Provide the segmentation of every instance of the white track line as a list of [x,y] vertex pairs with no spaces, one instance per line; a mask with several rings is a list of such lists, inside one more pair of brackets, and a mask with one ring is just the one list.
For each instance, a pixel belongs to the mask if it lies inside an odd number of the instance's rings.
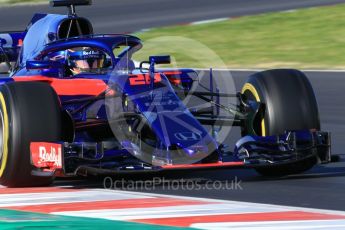
[[218,18],[206,20],[197,21],[189,23],[187,24],[190,25],[199,25],[211,23],[220,22],[232,19],[227,17],[225,18]]
[[284,230],[300,230],[309,229],[322,230],[320,229],[326,230],[330,229],[335,230],[341,230],[345,229],[345,220],[311,220],[309,221],[266,221],[244,222],[234,222],[212,223],[204,223],[192,224],[190,227],[201,229],[212,229],[223,230],[227,229],[246,230],[277,230],[275,229]]
[[75,216],[79,217],[102,218],[113,220],[125,220],[142,219],[165,218],[171,218],[193,216],[208,216],[215,215],[236,214],[265,213],[291,211],[290,209],[284,209],[272,207],[268,208],[263,208],[259,206],[248,206],[228,204],[201,204],[197,205],[189,205],[179,206],[159,207],[136,208],[120,209],[108,209],[80,211],[71,211],[53,212],[52,214],[58,215]]
[[225,204],[230,204],[235,206],[235,205],[256,207],[269,208],[277,208],[287,210],[285,209],[297,211],[313,212],[326,214],[341,215],[345,215],[345,211],[340,211],[324,209],[310,208],[299,207],[291,206],[279,205],[269,204],[250,202],[237,201],[225,200],[218,199],[204,198],[200,198],[188,196],[169,195],[150,193],[141,192],[125,191],[121,191],[121,193],[126,194],[139,194],[145,196],[145,195],[150,196],[164,197],[169,198],[184,199],[200,201],[209,202],[219,202]]
[[24,206],[33,205],[55,204],[68,203],[79,202],[96,201],[117,200],[132,199],[149,198],[153,198],[153,196],[144,195],[136,194],[130,194],[114,193],[109,190],[104,190],[100,192],[92,190],[88,190],[86,191],[60,192],[33,193],[11,194],[0,194],[0,207]]

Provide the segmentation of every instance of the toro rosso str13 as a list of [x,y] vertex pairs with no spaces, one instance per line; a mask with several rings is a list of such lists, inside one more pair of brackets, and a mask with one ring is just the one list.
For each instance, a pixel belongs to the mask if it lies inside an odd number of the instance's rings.
[[[91,0],[52,0],[51,6],[67,6],[70,10],[69,15],[36,14],[24,32],[0,33],[0,58],[2,71],[8,71],[9,76],[0,78],[0,183],[5,186],[40,186],[50,184],[55,176],[96,175],[201,169],[209,169],[243,167],[253,168],[261,174],[269,176],[279,176],[303,172],[318,163],[330,162],[330,133],[320,131],[320,124],[317,103],[312,87],[305,75],[301,71],[288,69],[272,70],[256,73],[249,77],[240,93],[220,92],[213,84],[215,77],[210,71],[209,85],[201,90],[191,90],[199,79],[198,73],[190,69],[157,69],[156,65],[170,63],[170,56],[150,56],[147,61],[136,67],[131,56],[143,46],[140,38],[128,35],[94,35],[92,24],[86,19],[76,15],[75,5],[91,5]],[[224,126],[240,126],[242,131],[242,138],[236,142],[235,150],[229,151],[217,140],[217,132]],[[184,101],[187,95],[203,101],[206,108],[189,107]],[[222,98],[232,98],[238,102],[234,105],[222,104]]]

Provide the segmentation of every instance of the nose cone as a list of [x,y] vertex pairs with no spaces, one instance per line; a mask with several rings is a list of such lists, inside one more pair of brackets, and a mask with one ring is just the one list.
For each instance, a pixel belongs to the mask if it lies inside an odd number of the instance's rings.
[[160,83],[158,81],[153,89],[148,85],[131,85],[129,80],[124,89],[128,97],[143,116],[147,124],[155,135],[158,143],[157,149],[152,154],[169,160],[173,163],[178,164],[195,163],[206,157],[217,149],[217,144],[200,123],[190,112],[176,94],[166,77],[162,74]]

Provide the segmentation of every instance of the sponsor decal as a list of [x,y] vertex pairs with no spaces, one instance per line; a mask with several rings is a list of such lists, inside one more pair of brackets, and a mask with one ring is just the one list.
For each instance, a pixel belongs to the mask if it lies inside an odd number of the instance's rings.
[[83,58],[101,58],[102,56],[101,52],[97,51],[89,50],[91,51],[84,51],[82,52]]
[[47,169],[51,171],[58,169],[62,169],[62,145],[60,144],[51,143],[39,142],[33,142],[30,144],[31,158],[32,164],[37,168],[43,168]]

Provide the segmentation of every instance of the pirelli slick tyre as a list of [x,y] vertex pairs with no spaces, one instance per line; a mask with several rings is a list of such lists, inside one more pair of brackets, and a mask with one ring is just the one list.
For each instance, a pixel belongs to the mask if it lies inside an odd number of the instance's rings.
[[49,142],[57,141],[61,140],[61,108],[58,97],[53,89],[48,84],[36,82],[17,82],[0,85],[0,184],[5,186],[12,187],[41,186],[51,184],[53,177],[40,177],[31,174],[33,168],[30,161],[30,142],[36,141]]
[[[310,83],[306,76],[301,71],[290,69],[278,69],[274,70],[268,70],[251,75],[241,91],[248,99],[263,103],[263,110],[255,117],[253,126],[255,134],[261,136],[266,136],[282,134],[288,130],[320,130],[320,123],[317,103],[314,92]],[[283,167],[258,168],[257,171],[266,176],[282,176],[282,175],[299,173],[307,170],[314,166],[316,162],[315,157],[289,166]],[[243,133],[248,134],[250,130],[243,130]]]

